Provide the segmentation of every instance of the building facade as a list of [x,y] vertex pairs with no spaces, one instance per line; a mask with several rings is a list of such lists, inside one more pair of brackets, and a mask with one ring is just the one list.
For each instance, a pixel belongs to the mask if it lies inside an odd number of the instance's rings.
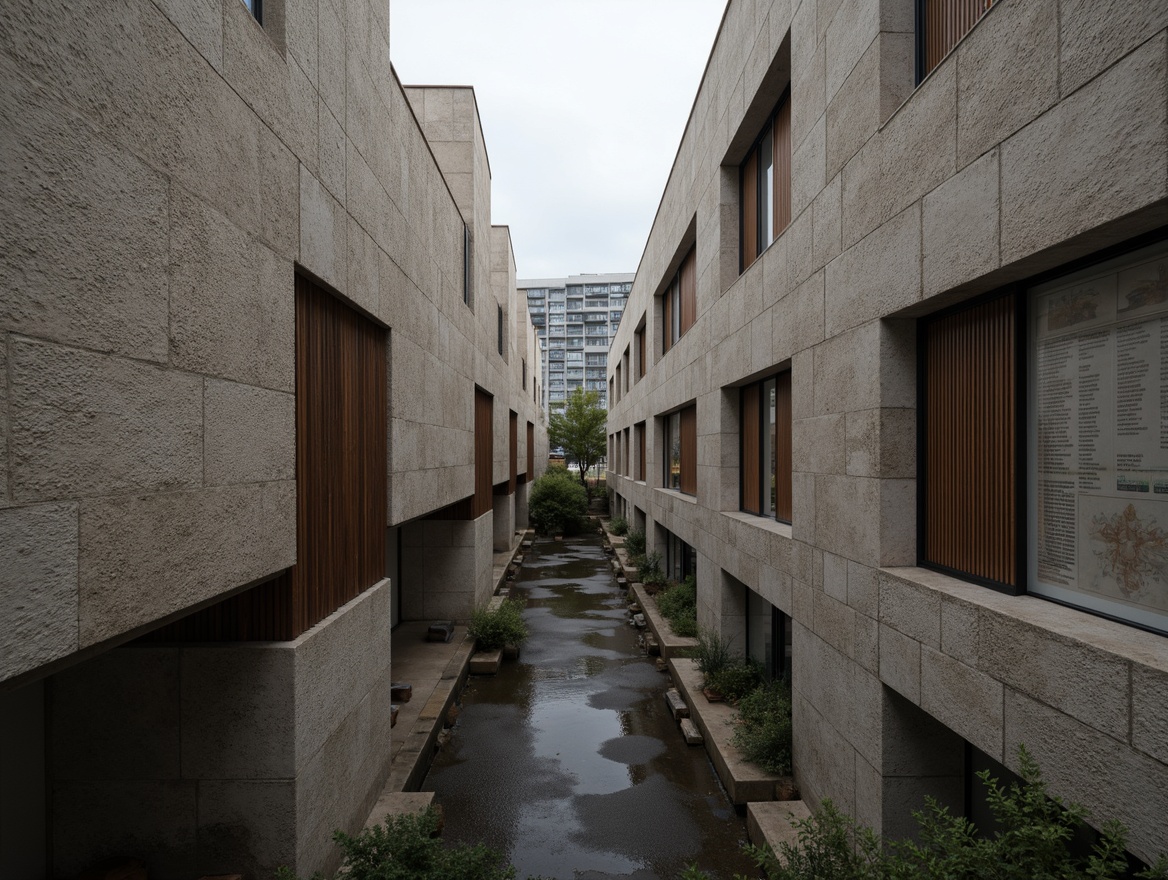
[[606,382],[608,347],[621,319],[634,276],[630,274],[599,274],[517,281],[521,294],[526,294],[528,309],[542,345],[541,358],[546,384],[541,390],[541,402],[546,413],[562,410],[566,399],[576,388],[583,387],[600,395],[600,406],[608,406],[608,390]]
[[116,1],[73,5],[66,16],[35,2],[7,3],[0,15],[0,497],[0,875],[9,878],[73,876],[106,856],[137,856],[159,880],[241,871],[258,878],[285,864],[302,877],[337,866],[333,830],[360,828],[389,772],[391,629],[400,620],[464,619],[492,593],[492,551],[510,548],[526,520],[527,485],[548,458],[537,338],[518,290],[508,229],[491,223],[489,164],[471,88],[402,87],[390,63],[387,3],[265,0],[260,15],[245,3]]
[[793,683],[794,774],[811,804],[828,799],[885,835],[906,836],[926,794],[976,818],[982,813],[976,770],[1017,768],[1020,744],[1033,753],[1055,793],[1086,805],[1096,825],[1115,818],[1128,826],[1130,852],[1146,861],[1168,850],[1168,458],[1168,6],[1149,0],[1121,4],[1038,0],[730,0],[608,359],[611,502],[661,555],[671,577],[696,574],[700,622]]

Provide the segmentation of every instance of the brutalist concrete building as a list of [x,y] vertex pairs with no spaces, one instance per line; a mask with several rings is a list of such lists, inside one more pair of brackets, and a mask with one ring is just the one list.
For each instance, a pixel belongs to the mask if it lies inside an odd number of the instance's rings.
[[471,88],[402,88],[389,62],[389,14],[386,2],[295,0],[181,2],[118,0],[55,6],[20,0],[0,8],[0,717],[0,875],[9,878],[72,876],[106,854],[140,856],[156,879],[242,870],[257,877],[284,863],[303,876],[336,865],[331,833],[361,825],[389,771],[391,630],[398,620],[465,619],[492,591],[492,549],[507,548],[526,520],[526,487],[546,457],[537,340],[517,285],[508,229],[492,225],[490,168]]
[[672,577],[697,574],[700,624],[719,631],[794,687],[794,771],[805,800],[834,802],[884,834],[906,835],[926,794],[976,818],[984,814],[975,771],[1016,768],[1020,743],[1035,756],[1055,792],[1129,828],[1131,852],[1145,861],[1168,847],[1168,190],[1168,6],[1156,0],[1096,4],[1072,0],[730,0],[610,354],[610,486],[614,507],[647,535]]

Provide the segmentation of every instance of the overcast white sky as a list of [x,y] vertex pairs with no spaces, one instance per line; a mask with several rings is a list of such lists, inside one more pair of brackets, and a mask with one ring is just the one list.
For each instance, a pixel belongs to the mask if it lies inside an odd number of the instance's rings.
[[555,277],[578,273],[635,272],[725,6],[724,0],[391,0],[391,58],[403,83],[474,85],[491,165],[493,222],[510,226],[519,278]]

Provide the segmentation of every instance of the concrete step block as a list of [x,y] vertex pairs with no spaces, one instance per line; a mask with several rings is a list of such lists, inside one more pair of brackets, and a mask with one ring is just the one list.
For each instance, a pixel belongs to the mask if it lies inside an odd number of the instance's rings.
[[477,652],[471,657],[469,670],[471,674],[482,675],[492,675],[498,672],[502,659],[502,649],[496,649],[491,651]]
[[671,713],[674,720],[679,720],[689,717],[689,709],[677,688],[671,688],[666,691],[665,696],[665,702]]
[[391,701],[398,703],[408,703],[412,697],[412,684],[401,682],[391,683]]
[[680,730],[687,744],[691,746],[699,746],[703,744],[703,737],[693,720],[687,717],[680,720]]

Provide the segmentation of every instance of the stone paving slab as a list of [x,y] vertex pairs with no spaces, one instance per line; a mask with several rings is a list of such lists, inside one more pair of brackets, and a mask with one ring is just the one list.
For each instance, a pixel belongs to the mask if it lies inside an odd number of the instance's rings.
[[747,803],[747,831],[750,842],[757,846],[767,845],[777,852],[781,843],[794,844],[797,840],[797,833],[791,822],[809,818],[810,810],[802,800],[794,801],[776,801]]

